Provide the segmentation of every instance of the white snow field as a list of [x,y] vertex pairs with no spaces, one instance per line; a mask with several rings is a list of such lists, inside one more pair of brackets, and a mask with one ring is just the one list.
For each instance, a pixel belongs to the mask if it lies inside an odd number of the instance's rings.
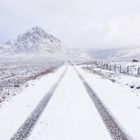
[[[83,83],[78,76],[78,75],[72,66],[68,66],[67,71],[54,92],[54,94],[50,100],[42,114],[33,128],[30,134],[27,139],[32,140],[94,140],[109,140],[113,139],[110,134],[105,125],[95,105],[91,99]],[[140,120],[140,96],[136,96],[135,94],[129,94],[129,90],[120,86],[121,85],[112,82],[97,75],[83,71],[79,66],[74,66],[80,73],[100,99],[103,104],[107,110],[113,118],[122,131],[129,135],[132,140],[140,140],[140,133],[139,135],[140,128],[139,124]],[[41,100],[48,92],[51,88],[57,81],[64,71],[67,66],[63,66],[54,73],[45,76],[41,78],[36,80],[35,82],[31,81],[26,89],[21,93],[12,98],[12,100],[4,105],[0,110],[0,140],[10,140],[17,131],[36,107]],[[124,140],[120,139],[114,138],[116,140]],[[23,140],[21,139],[15,139],[18,140]]]

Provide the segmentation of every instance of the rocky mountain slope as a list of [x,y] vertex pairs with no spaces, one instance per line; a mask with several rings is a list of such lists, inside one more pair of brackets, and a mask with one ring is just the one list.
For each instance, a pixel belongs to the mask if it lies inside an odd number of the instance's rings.
[[65,47],[61,41],[52,35],[45,32],[42,28],[38,27],[35,27],[30,30],[20,35],[16,38],[9,41],[3,45],[0,46],[0,56],[10,56],[14,57],[12,56],[18,57],[16,56],[37,57],[53,57],[61,59],[89,59],[88,55],[85,52],[75,49],[72,50]]
[[15,39],[9,41],[2,46],[1,45],[1,50],[0,52],[4,54],[5,55],[34,55],[46,55],[57,52],[57,53],[66,51],[65,50],[63,44],[58,39],[51,35],[46,33],[44,30],[39,27],[35,27],[25,33],[20,35]]

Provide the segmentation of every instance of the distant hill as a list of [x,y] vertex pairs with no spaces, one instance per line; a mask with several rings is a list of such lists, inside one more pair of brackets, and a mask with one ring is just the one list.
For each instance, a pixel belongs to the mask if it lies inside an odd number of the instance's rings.
[[17,36],[17,38],[11,40],[6,43],[2,46],[1,47],[0,52],[4,54],[5,55],[30,55],[28,54],[37,55],[45,55],[57,52],[61,52],[65,51],[63,44],[58,39],[51,35],[46,33],[44,30],[39,27],[35,27],[25,33]]
[[140,47],[135,47],[133,48],[119,48],[113,49],[97,50],[89,50],[88,52],[93,59],[105,60],[110,61],[127,61],[132,62],[130,61],[136,60],[140,61]]
[[0,56],[9,57],[49,57],[55,57],[56,59],[80,60],[84,60],[89,59],[89,57],[86,53],[86,52],[78,50],[79,49],[72,49],[72,50],[65,47],[63,43],[58,39],[52,35],[45,32],[42,28],[38,27],[34,27],[30,30],[29,30],[22,34],[17,36],[17,38],[13,39],[2,45],[0,45]]

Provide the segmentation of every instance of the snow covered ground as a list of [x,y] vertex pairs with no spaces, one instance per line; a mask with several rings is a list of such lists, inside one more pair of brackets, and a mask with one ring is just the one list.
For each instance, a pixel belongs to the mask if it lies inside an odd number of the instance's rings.
[[127,89],[130,90],[131,93],[136,94],[140,94],[140,78],[138,77],[136,77],[132,75],[126,75],[121,73],[117,73],[113,71],[106,70],[99,68],[97,68],[92,65],[83,65],[83,68],[88,72],[90,72],[101,76],[102,78],[107,79],[108,79],[113,82],[118,83],[121,87],[125,88],[129,88]]
[[[47,140],[45,139],[54,140],[94,140],[92,139],[101,140],[110,140],[112,139],[101,117],[92,101],[89,96],[82,82],[75,71],[72,66],[68,66],[67,71],[62,80],[59,84],[50,101],[32,131],[30,136],[27,138],[30,140]],[[82,70],[79,66],[75,66],[76,68],[81,74],[98,96],[109,112],[122,129],[127,134],[134,140],[139,140],[140,138],[139,132],[140,128],[138,124],[140,121],[140,98],[139,94],[131,94],[130,88],[125,88],[116,83],[114,83],[107,79],[103,79],[101,76],[91,73]],[[49,90],[56,82],[59,78],[65,69],[65,66],[64,66],[54,73],[45,76],[41,78],[34,81],[29,82],[29,86],[20,94],[16,96],[9,102],[3,106],[0,110],[0,140],[9,140],[13,136],[30,114],[44,96]]]
[[59,62],[47,59],[46,61],[45,59],[43,60],[41,59],[39,60],[35,58],[34,59],[30,59],[22,58],[23,59],[17,58],[13,59],[9,58],[0,58],[0,105],[7,101],[12,97],[21,92],[24,88],[28,86],[27,81],[32,80],[38,78],[38,77],[51,72],[52,71],[54,71],[58,66],[62,64],[62,62]]
[[118,81],[119,82],[113,82],[106,78],[93,73],[88,73],[80,70],[85,79],[89,82],[90,85],[93,89],[98,95],[99,97],[107,107],[119,123],[120,125],[121,123],[121,127],[125,129],[128,134],[135,140],[139,140],[140,139],[140,135],[139,133],[140,127],[138,124],[138,123],[140,120],[140,91],[137,89],[132,89],[128,86],[124,84],[127,83],[134,82],[134,83],[139,81],[140,83],[140,79],[139,79],[135,77],[127,76],[122,76],[124,75],[118,76],[122,79],[116,78]]
[[3,140],[10,140],[10,139],[24,121],[29,115],[35,107],[39,102],[43,96],[47,93],[50,88],[58,79],[62,72],[63,72],[64,68],[62,67],[61,69],[54,74],[52,73],[41,78],[42,79],[38,79],[35,81],[30,81],[29,83],[29,87],[26,88],[22,93],[17,95],[11,99],[11,101],[6,104],[1,108],[0,109],[0,139]]
[[82,83],[76,73],[72,67],[69,67],[65,77],[64,78],[56,91],[54,96],[47,107],[39,121],[33,132],[33,133],[29,139],[30,140],[47,140],[45,139],[54,140],[91,140],[95,138],[95,139],[100,140],[109,140],[111,139],[97,111],[89,97]]

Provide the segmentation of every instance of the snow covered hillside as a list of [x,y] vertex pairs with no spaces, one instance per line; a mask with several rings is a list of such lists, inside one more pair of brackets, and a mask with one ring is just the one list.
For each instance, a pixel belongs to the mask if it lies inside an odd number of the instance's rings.
[[23,60],[21,59],[17,60],[11,59],[13,60],[4,59],[6,60],[0,59],[0,106],[4,103],[8,101],[14,96],[21,92],[24,88],[28,87],[28,83],[27,82],[31,80],[35,80],[40,77],[44,75],[46,75],[54,71],[64,63],[59,61],[53,60],[37,60],[35,61],[27,59],[28,60]]
[[58,39],[51,35],[46,33],[44,30],[39,27],[35,27],[25,33],[18,36],[17,38],[7,42],[7,43],[3,44],[5,45],[1,47],[1,54],[3,53],[5,55],[23,55],[23,54],[27,55],[31,54],[32,55],[46,55],[57,52],[57,53],[66,51],[65,50],[63,44]]
[[11,55],[17,57],[27,56],[30,57],[55,57],[58,61],[58,59],[69,60],[85,60],[90,59],[86,53],[86,52],[75,49],[72,50],[65,47],[63,43],[58,39],[52,35],[45,32],[42,28],[38,27],[35,27],[30,30],[20,35],[16,38],[9,41],[3,45],[0,45],[0,56],[3,57],[10,57]]
[[119,48],[113,49],[97,50],[89,50],[89,53],[92,58],[97,59],[105,60],[110,61],[125,61],[129,62],[127,61],[132,62],[133,60],[137,60],[140,61],[140,47],[134,47],[130,48]]

